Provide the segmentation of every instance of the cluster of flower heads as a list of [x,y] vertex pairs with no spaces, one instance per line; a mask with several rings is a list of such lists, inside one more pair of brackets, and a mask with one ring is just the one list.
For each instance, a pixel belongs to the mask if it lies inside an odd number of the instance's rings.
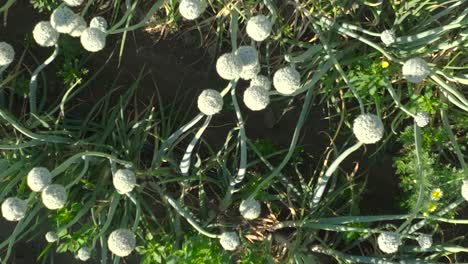
[[[73,37],[80,37],[81,45],[87,50],[91,52],[96,52],[101,50],[105,47],[106,39],[107,21],[102,17],[94,17],[90,22],[89,28],[83,17],[74,13],[68,6],[60,6],[53,11],[50,17],[50,21],[42,21],[36,24],[33,30],[33,37],[37,44],[44,47],[49,47],[57,45],[60,34],[67,34]],[[83,0],[65,0],[64,2],[69,6],[78,6],[82,4]]]
[[[120,228],[115,230],[109,234],[107,241],[108,249],[115,255],[119,257],[126,257],[132,253],[136,246],[136,237],[132,231],[124,228]],[[76,253],[76,258],[82,261],[86,261],[90,259],[92,255],[92,249],[86,246],[82,246]],[[59,241],[59,235],[52,231],[46,232],[45,238],[47,242],[52,243]]]
[[[395,232],[381,232],[377,238],[377,245],[381,251],[387,254],[392,254],[397,252],[399,248],[402,243],[402,236]],[[433,246],[433,240],[431,235],[425,234],[419,234],[415,239],[420,247],[421,249],[425,250]]]
[[[43,204],[49,209],[54,210],[62,208],[65,205],[67,197],[67,193],[65,189],[62,185],[55,184],[51,184],[52,175],[48,169],[43,167],[35,167],[27,174],[27,186],[34,192],[42,192],[41,196]],[[25,217],[28,208],[27,201],[21,199],[17,197],[10,197],[2,202],[1,208],[2,214],[7,221],[19,221]]]
[[43,167],[35,167],[28,173],[27,178],[27,183],[30,189],[34,192],[41,192],[42,201],[45,207],[51,210],[55,210],[63,208],[65,206],[67,199],[67,192],[64,186],[57,184],[52,184],[52,175],[48,169]]

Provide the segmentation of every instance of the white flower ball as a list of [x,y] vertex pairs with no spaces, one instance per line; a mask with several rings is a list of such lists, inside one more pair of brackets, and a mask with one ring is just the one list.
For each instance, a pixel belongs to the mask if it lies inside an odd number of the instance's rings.
[[198,18],[205,10],[207,6],[207,4],[205,0],[181,0],[179,6],[179,11],[182,17],[189,20],[193,20]]
[[213,115],[221,111],[223,106],[223,99],[221,95],[218,91],[211,89],[205,89],[199,96],[197,102],[198,107],[201,112],[206,115]]
[[47,242],[52,243],[56,242],[59,238],[58,234],[56,232],[50,231],[45,234],[45,238]]
[[15,54],[14,50],[11,45],[5,42],[0,42],[0,66],[5,66],[11,64],[14,59]]
[[66,34],[70,33],[73,28],[73,24],[72,23],[76,15],[71,9],[65,6],[61,6],[63,7],[59,7],[52,12],[50,19],[51,24],[54,29],[60,33],[64,33]]
[[108,238],[108,247],[111,252],[115,255],[121,257],[125,257],[131,254],[131,252],[135,249],[136,243],[135,234],[134,236],[133,232],[127,229],[117,229],[110,234]]
[[269,91],[260,86],[254,86],[247,88],[244,93],[243,99],[245,104],[250,110],[254,111],[258,111],[262,110],[266,108],[270,101],[269,96]]
[[431,235],[422,234],[417,237],[417,241],[421,249],[427,249],[431,247],[433,243],[433,240]]
[[240,241],[239,238],[235,232],[223,232],[220,237],[219,240],[221,245],[224,249],[229,251],[233,251],[240,245]]
[[275,72],[273,78],[273,84],[276,90],[280,93],[285,95],[289,95],[293,93],[299,89],[301,84],[300,81],[300,77],[301,79],[299,72],[292,67],[283,67]]
[[27,205],[26,201],[20,199],[20,198],[15,197],[12,197],[8,198],[2,203],[1,208],[2,214],[5,219],[9,221],[17,221],[21,220],[25,216],[27,209]]
[[250,86],[258,86],[262,87],[267,90],[270,90],[271,88],[271,81],[266,76],[262,75],[258,75],[253,78],[252,78],[250,82]]
[[361,114],[354,120],[353,125],[353,132],[359,141],[365,144],[372,144],[377,142],[383,137],[384,131],[384,127],[382,122],[380,118],[373,114]]
[[49,209],[54,210],[58,209],[63,208],[67,200],[67,194],[66,190],[63,185],[55,184],[51,184],[44,188],[42,192],[42,201],[45,206]]
[[225,53],[219,57],[216,63],[216,68],[217,72],[221,78],[228,80],[233,80],[238,78],[242,70],[242,63],[238,57],[235,54],[231,53]]
[[262,41],[269,37],[271,33],[272,29],[272,25],[270,21],[266,16],[262,15],[258,15],[250,18],[247,23],[246,30],[247,33],[249,37],[256,41]]
[[58,41],[59,37],[60,34],[54,29],[49,21],[42,21],[38,23],[37,23],[33,30],[33,37],[37,44],[38,44],[43,47],[50,47],[56,45]]
[[417,112],[414,118],[414,122],[415,121],[417,126],[422,127],[424,127],[428,125],[430,121],[430,117],[428,113],[424,112]]
[[47,168],[43,167],[35,167],[28,173],[27,178],[27,184],[32,191],[35,192],[39,192],[41,191],[47,186],[51,183],[52,177],[51,173],[50,172]]
[[71,29],[69,33],[70,36],[75,37],[80,37],[83,32],[87,27],[87,24],[83,17],[76,15],[72,21],[71,22],[71,26],[70,24]]
[[425,79],[428,75],[429,75],[430,71],[429,67],[426,61],[420,58],[413,58],[408,60],[403,64],[402,71],[403,77],[409,82],[414,83],[418,83]]
[[236,50],[235,54],[238,58],[243,66],[247,66],[251,65],[253,66],[258,64],[258,53],[256,49],[254,47],[250,46],[241,46]]
[[136,177],[134,172],[130,170],[126,169],[120,169],[115,172],[115,174],[113,177],[113,184],[118,193],[123,194],[124,194],[128,193],[132,191],[136,185]]
[[104,32],[106,32],[107,28],[108,28],[108,24],[105,18],[100,16],[96,16],[98,17],[94,17],[90,22],[90,28],[95,28],[99,29]]
[[394,31],[392,30],[383,30],[385,31],[381,32],[381,37],[380,35],[381,40],[384,44],[386,46],[390,46],[392,44],[396,41],[396,36]]
[[467,201],[468,201],[468,180],[465,180],[463,183],[462,187],[461,188],[461,194],[463,198]]
[[260,71],[260,64],[254,64],[256,65],[243,66],[240,74],[239,75],[240,78],[244,80],[250,80],[256,76]]
[[239,207],[239,210],[241,214],[245,219],[252,220],[258,218],[261,212],[261,207],[260,203],[256,200],[252,199],[248,199],[242,201]]
[[91,52],[96,52],[101,50],[105,47],[106,43],[106,33],[97,28],[86,28],[82,33],[80,37],[80,40],[83,47],[87,50]]
[[63,0],[65,4],[69,6],[74,7],[78,6],[82,4],[84,0]]
[[91,252],[92,250],[88,247],[83,247],[79,249],[77,253],[76,258],[82,261],[86,261],[90,259],[91,257]]
[[388,254],[397,252],[399,247],[401,243],[401,239],[400,237],[397,233],[389,232],[384,232],[379,235],[377,240],[379,248],[385,253],[389,253]]

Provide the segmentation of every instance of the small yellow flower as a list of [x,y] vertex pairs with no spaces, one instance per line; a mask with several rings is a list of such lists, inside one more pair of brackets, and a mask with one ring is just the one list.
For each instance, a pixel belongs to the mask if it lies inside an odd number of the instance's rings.
[[436,204],[432,203],[430,203],[428,208],[429,212],[434,212],[435,211],[437,207]]
[[390,64],[389,63],[388,61],[382,61],[381,66],[384,70],[385,69],[388,68]]
[[423,216],[427,217],[428,215],[428,213],[427,212],[423,212]]
[[431,200],[436,201],[440,200],[440,199],[443,195],[443,193],[441,189],[439,188],[437,188],[431,191]]

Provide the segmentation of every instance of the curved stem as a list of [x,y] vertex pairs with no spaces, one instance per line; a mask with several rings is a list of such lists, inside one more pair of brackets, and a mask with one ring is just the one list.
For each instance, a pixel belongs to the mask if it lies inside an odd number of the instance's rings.
[[240,163],[238,173],[236,177],[230,182],[231,189],[231,193],[233,192],[234,186],[240,183],[244,178],[246,173],[247,159],[247,152],[246,143],[247,139],[245,131],[245,126],[237,99],[235,92],[236,88],[234,84],[231,90],[231,95],[233,103],[236,113],[236,117],[237,117],[240,134],[240,152],[241,150]]
[[401,104],[400,100],[397,95],[395,91],[392,87],[390,83],[386,80],[385,83],[386,83],[386,87],[394,101],[397,106],[403,111],[410,116],[414,118],[415,116],[415,114],[411,113],[408,109]]
[[212,118],[212,116],[208,116],[205,121],[204,123],[199,129],[188,146],[183,157],[179,167],[181,171],[181,173],[185,176],[187,175],[190,167],[192,153],[195,146],[202,135],[208,126]]
[[86,151],[74,155],[69,158],[61,164],[54,169],[51,173],[53,177],[54,177],[65,171],[67,168],[78,160],[83,158],[84,160],[88,156],[92,156],[97,157],[106,158],[112,161],[120,164],[126,167],[132,167],[132,163],[127,161],[121,160],[112,155],[105,153],[93,151]]
[[45,136],[33,133],[21,125],[11,116],[5,111],[1,109],[0,110],[0,117],[4,119],[9,123],[17,130],[22,134],[34,140],[35,140],[48,143],[70,143],[70,140],[66,138],[55,136]]
[[213,238],[219,238],[219,235],[214,234],[209,232],[205,230],[195,221],[191,215],[182,208],[179,205],[175,200],[168,196],[163,194],[164,197],[171,206],[183,217],[187,220],[189,224],[193,227],[200,233],[208,237]]
[[29,95],[30,111],[33,115],[37,114],[37,106],[36,102],[37,88],[37,78],[40,72],[48,65],[57,57],[59,51],[59,47],[56,43],[54,51],[50,57],[45,60],[43,64],[39,65],[34,71],[31,78],[29,85]]
[[364,144],[361,142],[357,143],[346,150],[336,158],[327,170],[323,176],[319,178],[314,194],[312,202],[312,207],[315,207],[319,202],[324,192],[329,179],[331,178],[331,176],[336,170],[342,161],[346,158],[352,153],[361,147]]

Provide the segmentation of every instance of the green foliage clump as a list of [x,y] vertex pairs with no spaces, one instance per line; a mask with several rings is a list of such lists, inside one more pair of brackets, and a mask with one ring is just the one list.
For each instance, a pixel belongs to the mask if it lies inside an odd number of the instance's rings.
[[174,264],[179,263],[196,264],[201,263],[208,264],[229,263],[230,257],[221,247],[216,240],[211,239],[201,235],[193,235],[187,236],[179,249],[176,249],[173,243],[173,239],[169,236],[157,239],[150,233],[146,233],[145,238],[146,243],[142,246],[137,247],[137,251],[141,256],[141,264],[169,263]]
[[[430,214],[443,208],[459,196],[459,192],[454,190],[458,190],[463,176],[462,171],[443,160],[444,153],[442,151],[445,147],[446,136],[445,131],[441,128],[433,128],[427,127],[422,130],[422,153],[421,157],[424,179],[422,183],[418,182],[417,164],[416,160],[413,133],[413,127],[409,126],[402,134],[400,138],[403,148],[400,155],[395,160],[396,174],[400,176],[401,182],[402,194],[399,198],[401,207],[407,209],[411,209],[415,207],[418,197],[419,185],[422,184],[424,188],[424,201],[421,208],[417,208],[424,214]],[[439,201],[431,198],[431,192],[439,187],[443,194]]]

